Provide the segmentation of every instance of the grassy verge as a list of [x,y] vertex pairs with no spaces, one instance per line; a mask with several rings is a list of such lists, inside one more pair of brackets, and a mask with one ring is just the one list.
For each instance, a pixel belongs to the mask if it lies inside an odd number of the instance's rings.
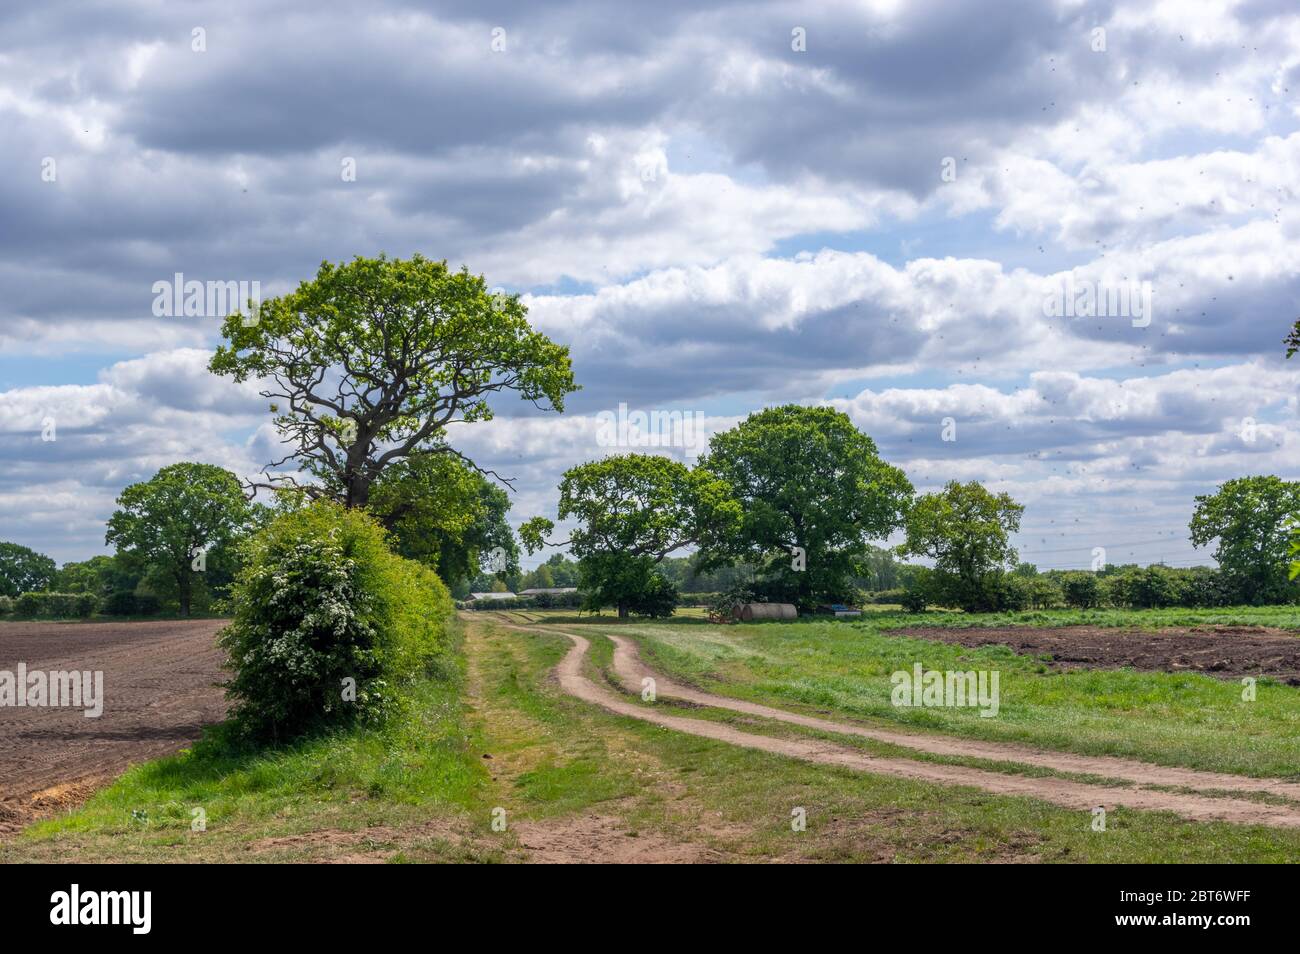
[[[473,617],[467,625],[463,681],[425,684],[414,694],[408,718],[381,732],[345,734],[267,756],[241,757],[212,743],[136,768],[70,816],[43,823],[0,845],[0,860],[456,861],[460,860],[685,861],[1205,861],[1228,862],[1293,860],[1300,852],[1300,832],[1219,824],[1194,824],[1165,814],[1113,811],[1105,832],[1091,831],[1091,816],[1038,802],[818,766],[671,731],[605,712],[563,694],[549,674],[570,645],[560,634],[525,634]],[[611,661],[611,644],[593,627],[588,673],[603,681]],[[684,625],[695,636],[736,638],[741,629]],[[194,806],[207,811],[207,831],[190,831]],[[791,829],[795,810],[806,812],[806,831]],[[696,709],[702,718],[735,718],[722,713]],[[750,731],[786,731],[778,726],[745,726]],[[493,818],[506,820],[505,831],[493,831]]]
[[[461,698],[463,678],[454,674],[450,679],[423,681],[408,692],[400,716],[380,731],[358,729],[275,750],[250,752],[228,743],[221,726],[208,731],[197,745],[174,756],[136,766],[71,814],[32,826],[18,838],[0,843],[0,861],[38,860],[129,861],[253,861],[328,860],[425,836],[451,856],[492,856],[495,846],[472,844],[488,777],[473,751],[478,747]],[[204,830],[193,830],[201,817]]]

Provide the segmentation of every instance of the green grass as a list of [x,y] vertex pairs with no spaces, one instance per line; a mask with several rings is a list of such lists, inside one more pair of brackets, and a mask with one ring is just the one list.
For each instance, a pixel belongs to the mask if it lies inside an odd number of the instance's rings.
[[1022,625],[1033,626],[1056,626],[1085,625],[1103,627],[1137,627],[1147,629],[1226,625],[1263,626],[1300,630],[1300,606],[1246,606],[1209,609],[1170,608],[1165,609],[1131,610],[1110,608],[1037,610],[1005,613],[970,614],[940,610],[919,614],[896,613],[892,624],[899,626],[942,626],[961,627]]
[[[589,861],[627,844],[662,844],[686,852],[673,857],[697,860],[884,861],[1248,862],[1293,860],[1300,855],[1300,832],[1253,826],[1193,823],[1162,813],[1112,811],[1106,832],[1092,832],[1090,813],[1062,809],[1039,801],[871,775],[748,750],[608,713],[562,693],[549,674],[570,646],[560,634],[529,634],[507,629],[485,615],[469,618],[463,679],[420,684],[410,697],[405,718],[381,731],[346,733],[255,756],[222,746],[218,734],[186,753],[138,766],[70,815],[36,825],[18,838],[0,842],[0,861],[294,861],[365,856],[396,862],[517,860],[552,836]],[[591,677],[608,683],[613,645],[600,634],[606,627],[638,636],[656,655],[656,663],[702,681],[725,679],[729,691],[763,697],[787,682],[795,696],[890,663],[904,648],[878,632],[872,622],[716,627],[691,619],[652,625],[602,620],[582,624],[593,645],[585,666]],[[735,722],[751,733],[798,734],[792,727],[743,719],[721,710],[694,709],[682,713]],[[807,810],[808,830],[795,833],[789,824],[795,807]],[[193,807],[207,811],[207,832],[190,831]],[[508,831],[490,831],[491,812],[505,809]]]
[[[31,826],[17,841],[0,842],[0,861],[76,856],[80,860],[233,860],[253,842],[322,830],[358,831],[377,826],[402,826],[436,815],[452,819],[480,811],[488,776],[473,751],[477,747],[463,710],[461,678],[454,674],[449,678],[421,682],[407,691],[399,715],[381,730],[353,729],[278,749],[251,751],[227,741],[226,726],[214,727],[191,749],[134,767],[73,813]],[[191,831],[195,808],[206,813],[206,831]],[[272,850],[249,860],[277,860],[285,853]],[[290,857],[314,850],[308,845],[287,847]]]
[[[701,856],[727,860],[892,861],[908,862],[1013,860],[1112,862],[1291,861],[1300,853],[1300,832],[1213,823],[1190,823],[1167,814],[1118,810],[1110,813],[1106,833],[1092,832],[1090,813],[1065,810],[1032,799],[995,796],[964,788],[943,787],[805,763],[676,732],[604,712],[560,693],[547,676],[569,647],[559,635],[518,633],[477,620],[474,654],[483,680],[483,711],[489,737],[498,736],[492,752],[521,770],[503,774],[500,795],[512,818],[535,819],[569,815],[619,817],[627,830],[697,845]],[[588,674],[605,682],[613,645],[592,629],[582,630],[593,641],[587,664]],[[720,710],[694,709],[694,716],[740,723],[745,730],[778,734],[792,731],[775,723],[756,726]],[[808,831],[792,832],[789,813],[798,806],[807,809]],[[742,629],[686,625],[681,630],[692,635]]]
[[[1123,670],[1054,670],[1040,659],[1017,655],[1005,647],[970,648],[886,634],[887,629],[905,625],[1009,625],[1008,616],[962,617],[902,614],[840,621],[701,626],[690,621],[644,622],[615,630],[639,637],[650,662],[667,672],[723,694],[872,721],[996,741],[1016,741],[1064,751],[1128,756],[1170,765],[1263,776],[1294,776],[1300,773],[1300,690],[1265,679],[1258,683],[1256,701],[1242,702],[1240,683],[1201,675]],[[918,661],[927,669],[1000,671],[1000,711],[996,718],[982,718],[974,708],[897,708],[892,705],[890,674],[909,669]],[[1058,613],[1038,625],[1064,625],[1065,617],[1095,625],[1149,627],[1251,621],[1279,625],[1294,614],[1290,607],[1215,613],[1199,611],[1104,612],[1104,625],[1093,615]],[[601,631],[605,625],[597,621],[583,629]]]

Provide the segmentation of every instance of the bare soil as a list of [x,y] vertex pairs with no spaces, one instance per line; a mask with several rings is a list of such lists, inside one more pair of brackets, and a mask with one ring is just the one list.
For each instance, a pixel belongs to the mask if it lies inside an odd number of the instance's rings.
[[223,720],[227,707],[220,687],[222,654],[214,642],[224,620],[186,620],[109,623],[0,623],[0,670],[15,671],[21,661],[31,670],[103,671],[104,700],[102,716],[88,719],[80,708],[0,706],[0,833],[12,832],[34,819],[73,807],[133,764],[175,752],[196,740],[204,726]]
[[1243,676],[1268,677],[1289,685],[1300,686],[1300,637],[1286,631],[1267,627],[1225,626],[1154,630],[1150,631],[1082,626],[1052,628],[1016,627],[992,628],[919,627],[891,630],[889,634],[925,639],[975,648],[990,645],[1006,645],[1019,655],[1039,657],[1059,668],[1111,669],[1124,668],[1175,673],[1189,671],[1234,681]]

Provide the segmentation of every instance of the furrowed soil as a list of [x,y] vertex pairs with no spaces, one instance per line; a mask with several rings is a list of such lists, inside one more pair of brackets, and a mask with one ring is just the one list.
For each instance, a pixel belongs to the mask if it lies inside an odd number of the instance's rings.
[[1109,669],[1128,668],[1175,673],[1191,671],[1225,679],[1236,679],[1245,676],[1268,677],[1292,686],[1300,686],[1300,637],[1279,629],[1244,626],[1218,626],[1183,629],[1135,630],[1081,626],[1042,628],[1013,626],[999,628],[917,627],[888,630],[888,635],[924,639],[975,648],[991,645],[1006,645],[1019,655],[1038,657],[1061,669]]
[[0,623],[0,670],[15,671],[20,661],[30,670],[103,671],[103,713],[97,718],[87,718],[81,708],[0,706],[0,835],[14,832],[32,820],[64,810],[85,800],[100,785],[112,779],[134,764],[174,752],[197,740],[204,726],[223,720],[227,707],[220,687],[222,655],[214,641],[225,620],[183,620],[110,623]]

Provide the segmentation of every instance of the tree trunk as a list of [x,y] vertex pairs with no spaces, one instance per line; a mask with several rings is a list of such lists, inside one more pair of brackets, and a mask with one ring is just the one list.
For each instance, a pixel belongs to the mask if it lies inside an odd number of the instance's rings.
[[618,606],[618,617],[621,619],[627,619],[629,616],[629,609],[628,605],[624,603],[620,603]]
[[[189,574],[183,571],[178,578],[178,593],[181,611],[183,616],[188,617],[191,615],[192,592],[192,580]],[[190,569],[187,565],[186,570]]]

